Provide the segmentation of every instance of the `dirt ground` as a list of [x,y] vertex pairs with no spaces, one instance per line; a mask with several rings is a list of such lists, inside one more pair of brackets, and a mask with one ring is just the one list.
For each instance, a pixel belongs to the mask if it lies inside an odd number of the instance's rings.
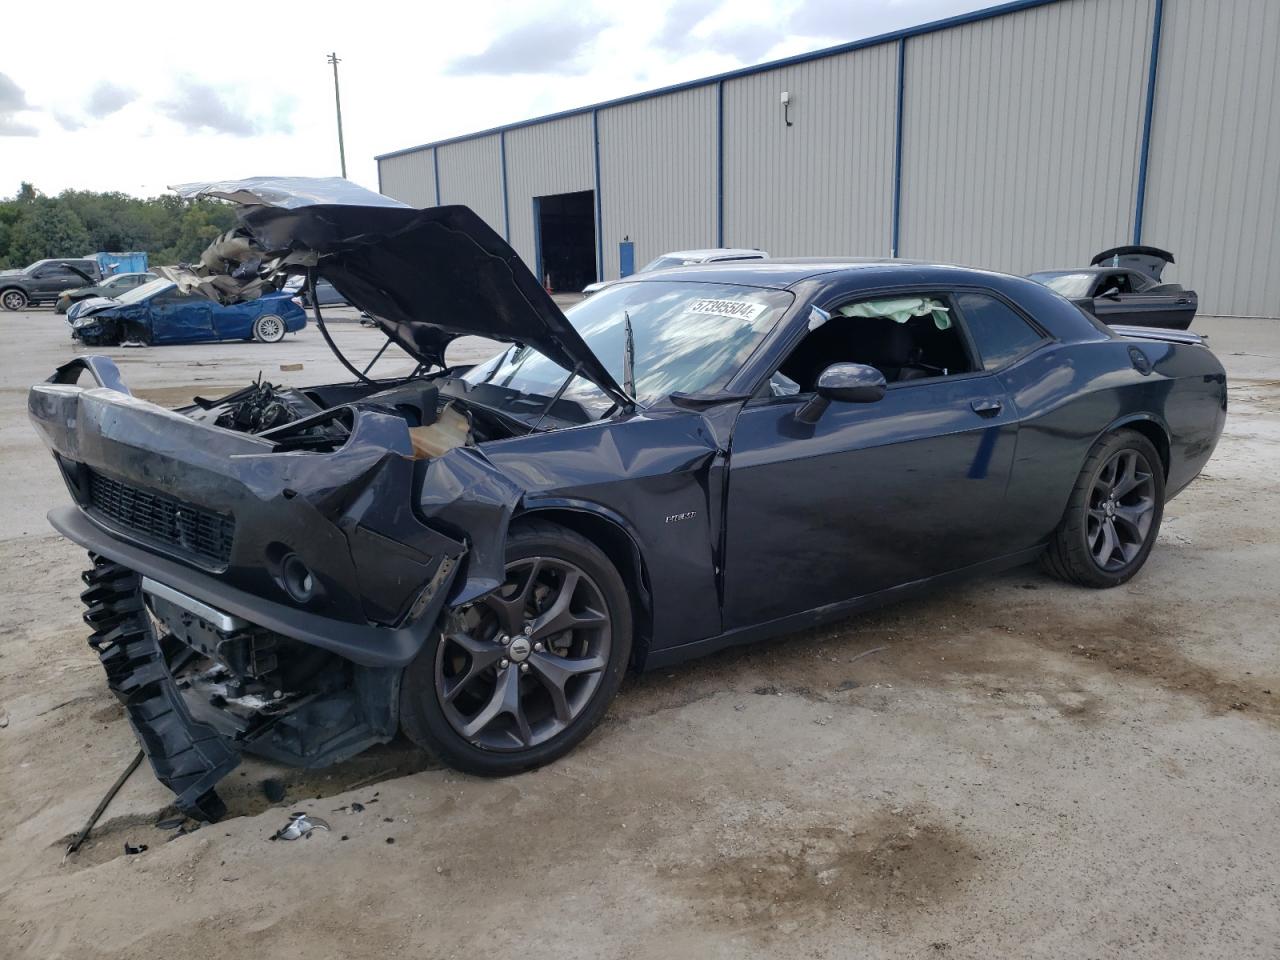
[[[43,514],[67,496],[25,416],[26,388],[74,353],[62,321],[47,310],[0,315],[0,453],[6,489],[0,511],[0,958],[269,956],[274,958],[518,956],[530,958],[798,957],[1273,958],[1280,954],[1280,653],[1280,497],[1280,323],[1203,320],[1232,377],[1228,430],[1205,475],[1168,507],[1159,543],[1144,573],[1123,588],[1097,593],[1063,586],[1028,568],[864,617],[628,681],[603,726],[570,758],[523,777],[488,782],[430,767],[401,742],[312,775],[249,761],[221,787],[233,816],[185,836],[157,828],[171,797],[143,767],[129,780],[83,851],[63,862],[65,844],[137,749],[86,640],[77,599],[83,552],[52,534]],[[293,385],[342,377],[312,328],[282,343],[109,350],[140,395],[171,405],[242,385],[257,374]],[[333,829],[293,843],[268,841],[293,810],[321,815]],[[357,359],[371,357],[380,337],[349,323],[337,335]],[[273,805],[262,793],[265,777],[283,781],[287,798]],[[149,845],[144,854],[124,855],[125,843]]]

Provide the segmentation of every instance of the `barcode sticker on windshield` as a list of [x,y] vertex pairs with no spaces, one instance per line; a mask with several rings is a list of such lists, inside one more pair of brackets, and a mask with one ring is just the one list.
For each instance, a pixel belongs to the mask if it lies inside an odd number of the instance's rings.
[[715,299],[704,298],[693,301],[686,311],[693,314],[708,314],[739,319],[752,324],[767,308],[765,304],[737,300]]

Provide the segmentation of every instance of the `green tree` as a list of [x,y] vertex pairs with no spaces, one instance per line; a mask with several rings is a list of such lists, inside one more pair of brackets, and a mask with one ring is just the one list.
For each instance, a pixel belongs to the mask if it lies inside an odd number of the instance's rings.
[[13,199],[0,200],[0,268],[19,267],[46,256],[77,256],[96,251],[146,251],[153,266],[194,261],[213,238],[234,226],[234,206],[219,200],[187,201],[172,195],[143,199],[116,192],[66,190],[55,197],[45,197],[33,184],[23,181]]
[[18,262],[25,263],[48,257],[73,257],[92,252],[90,235],[84,224],[71,208],[48,198],[40,197],[31,202],[11,229],[9,239],[9,256]]

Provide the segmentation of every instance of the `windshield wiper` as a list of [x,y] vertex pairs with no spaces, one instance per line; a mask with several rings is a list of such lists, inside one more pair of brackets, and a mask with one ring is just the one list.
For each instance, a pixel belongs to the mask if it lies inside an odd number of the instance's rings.
[[636,392],[634,374],[634,339],[632,323],[628,311],[624,310],[624,326],[625,334],[623,358],[623,380],[622,387],[629,400],[634,404],[636,400]]

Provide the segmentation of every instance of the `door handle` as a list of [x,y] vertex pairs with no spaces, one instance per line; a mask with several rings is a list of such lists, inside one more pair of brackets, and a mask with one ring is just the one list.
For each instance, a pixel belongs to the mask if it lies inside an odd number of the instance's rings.
[[970,404],[973,411],[984,417],[992,417],[1000,413],[1002,409],[1002,401],[992,398],[973,399]]
[[1182,297],[1184,298],[1179,298],[1174,302],[1181,305],[1183,305],[1191,303],[1190,298]]

